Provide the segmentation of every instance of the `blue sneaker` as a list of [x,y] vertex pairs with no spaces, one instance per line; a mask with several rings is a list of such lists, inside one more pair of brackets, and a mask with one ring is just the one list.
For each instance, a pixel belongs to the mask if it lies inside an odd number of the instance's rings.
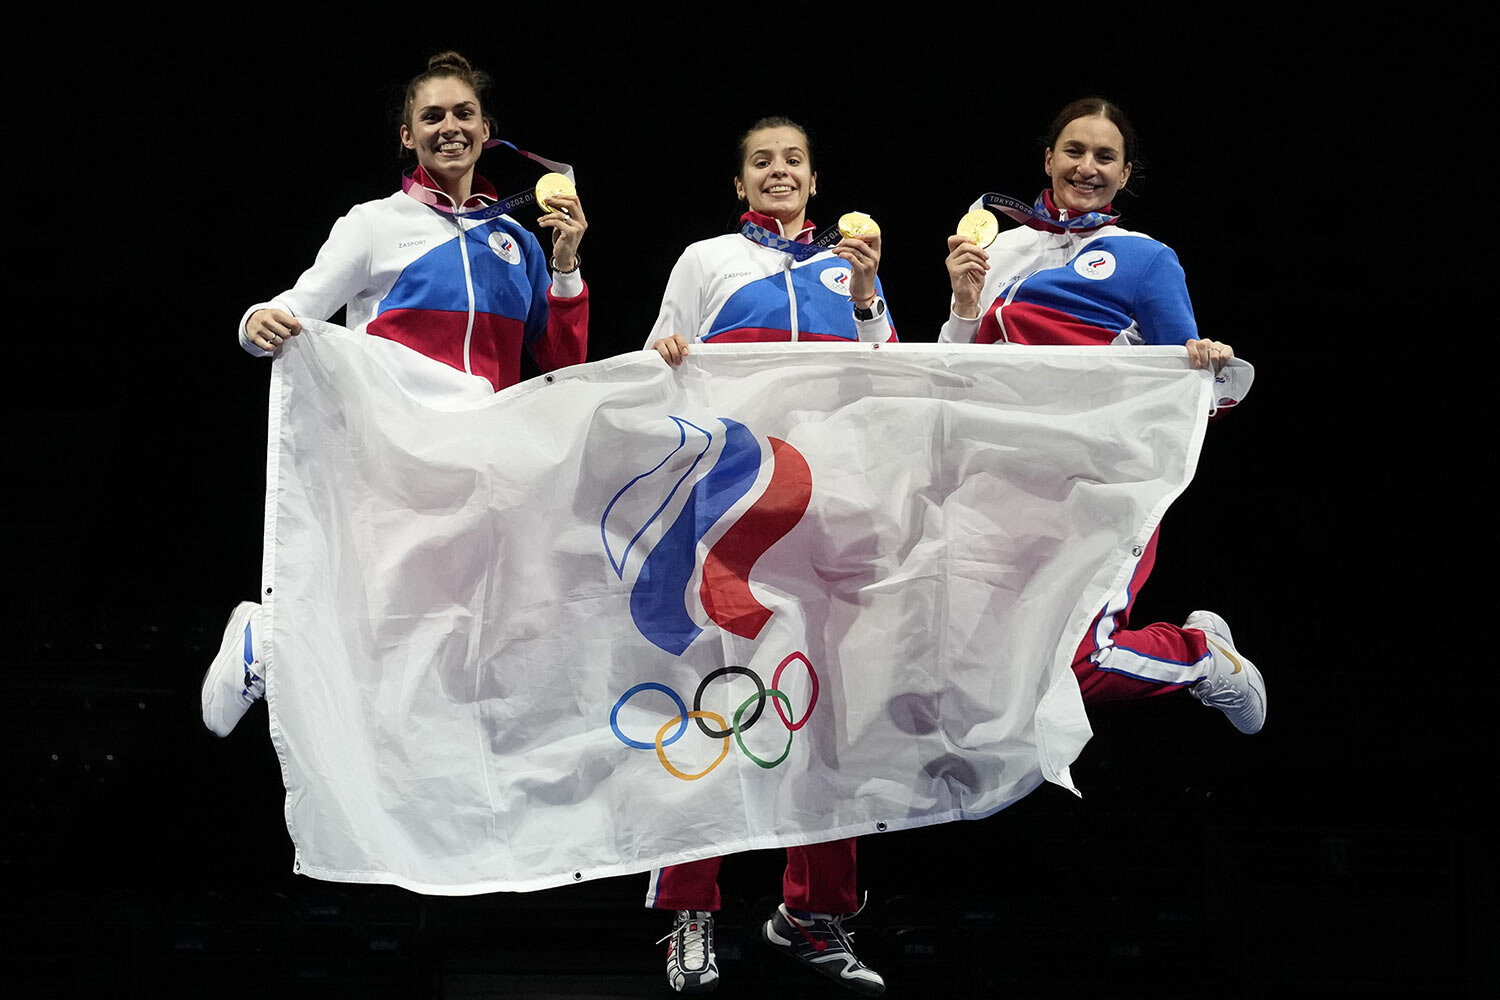
[[227,736],[254,703],[265,697],[264,671],[260,662],[260,648],[256,634],[260,626],[260,605],[244,601],[235,608],[226,627],[220,648],[204,676],[201,695],[203,720],[208,729],[221,737]]

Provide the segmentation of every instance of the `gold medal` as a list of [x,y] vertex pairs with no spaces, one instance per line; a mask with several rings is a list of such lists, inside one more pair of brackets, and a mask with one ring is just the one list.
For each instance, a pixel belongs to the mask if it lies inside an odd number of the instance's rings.
[[986,209],[980,208],[967,213],[960,219],[955,232],[969,242],[982,248],[988,247],[997,237],[999,229],[998,221],[995,215]]
[[536,201],[544,213],[556,211],[566,213],[563,209],[550,206],[547,199],[556,195],[576,195],[576,189],[572,181],[561,173],[551,172],[543,175],[538,181],[535,190]]
[[865,238],[880,235],[880,228],[873,218],[862,212],[850,212],[839,218],[838,227],[840,234],[845,237]]
[[975,244],[981,248],[988,247],[997,237],[999,229],[998,221],[995,215],[986,209],[981,208],[969,212],[962,217],[957,225],[956,232],[968,242]]

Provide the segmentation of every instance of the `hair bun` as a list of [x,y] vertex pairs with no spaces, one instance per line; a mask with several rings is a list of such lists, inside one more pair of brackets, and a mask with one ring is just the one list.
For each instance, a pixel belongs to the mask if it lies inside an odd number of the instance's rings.
[[471,65],[462,55],[455,51],[450,50],[433,55],[428,61],[428,72],[439,70],[452,70],[468,76],[473,72]]

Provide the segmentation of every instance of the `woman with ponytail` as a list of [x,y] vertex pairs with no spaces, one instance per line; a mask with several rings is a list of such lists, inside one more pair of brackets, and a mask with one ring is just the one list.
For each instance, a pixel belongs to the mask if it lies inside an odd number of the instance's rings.
[[[851,216],[818,241],[806,212],[818,181],[807,131],[789,118],[761,118],[739,139],[734,186],[745,208],[740,231],[697,242],[687,247],[671,273],[657,320],[645,346],[676,367],[698,343],[890,342],[897,339],[877,276],[881,247],[878,227],[856,213],[858,229],[845,233]],[[857,958],[842,919],[859,908],[856,890],[856,840],[848,838],[788,847],[781,903],[759,929],[763,942],[861,995],[881,995],[884,979]],[[675,912],[676,920],[667,937],[667,981],[676,992],[695,994],[715,990],[719,976],[714,945],[714,917],[720,906],[718,874],[722,857],[712,857],[656,869],[650,875],[647,906]]]
[[[251,354],[270,357],[303,331],[302,319],[323,320],[345,307],[347,328],[403,346],[385,354],[398,365],[407,358],[413,370],[428,364],[419,355],[485,381],[495,392],[519,382],[523,350],[545,371],[585,361],[589,299],[581,274],[578,246],[588,224],[576,193],[548,193],[539,226],[552,232],[550,255],[531,232],[504,213],[512,199],[501,203],[493,186],[475,171],[481,153],[492,138],[483,100],[490,78],[454,51],[433,56],[407,85],[399,129],[400,144],[417,162],[395,194],[354,206],[334,227],[316,259],[291,288],[246,310],[239,329],[240,344]],[[246,602],[235,608],[202,687],[202,714],[208,729],[225,737],[265,691],[260,651],[260,606]],[[555,170],[567,167],[524,154]]]

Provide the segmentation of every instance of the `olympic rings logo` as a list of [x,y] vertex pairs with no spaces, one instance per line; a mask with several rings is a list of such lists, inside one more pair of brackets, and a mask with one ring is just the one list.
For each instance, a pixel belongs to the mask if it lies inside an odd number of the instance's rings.
[[[787,655],[774,671],[770,688],[766,687],[759,675],[748,667],[727,666],[716,669],[703,678],[695,693],[691,711],[675,690],[659,682],[644,682],[631,687],[617,701],[610,712],[610,727],[624,745],[635,749],[654,750],[661,764],[669,774],[683,781],[697,780],[712,772],[727,757],[732,737],[746,757],[761,768],[772,769],[781,764],[790,753],[794,733],[805,726],[815,707],[819,696],[819,677],[806,655],[799,651]],[[677,715],[659,728],[652,742],[631,739],[621,729],[618,722],[619,712],[633,696],[644,691],[655,691],[668,695],[677,709]],[[669,761],[666,750],[687,732],[690,719],[706,737],[724,741],[719,754],[707,767],[695,773],[684,772]],[[711,682],[732,673],[747,676],[754,682],[757,691],[738,706],[728,724],[720,714],[702,709],[703,695]],[[760,758],[746,746],[742,735],[761,718],[768,697],[788,733],[786,745],[779,756],[772,760]],[[779,687],[783,672],[795,660],[805,667],[811,682],[811,693],[806,709],[795,722],[789,716],[792,701]],[[714,722],[719,728],[712,728],[708,722]],[[674,726],[676,731],[667,735]]]

